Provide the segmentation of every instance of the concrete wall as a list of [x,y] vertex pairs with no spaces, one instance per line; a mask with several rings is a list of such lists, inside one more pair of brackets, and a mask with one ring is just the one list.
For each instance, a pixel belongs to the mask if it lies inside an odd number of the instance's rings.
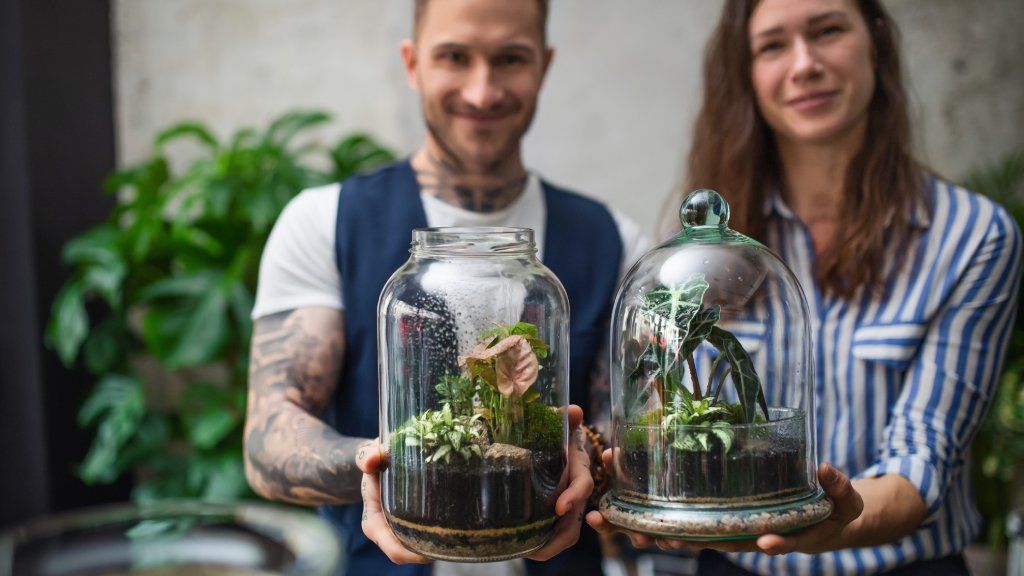
[[[128,163],[147,155],[152,134],[169,124],[185,118],[206,120],[221,136],[245,125],[263,125],[270,118],[293,108],[320,108],[333,112],[337,121],[319,135],[326,143],[350,129],[368,130],[404,154],[415,150],[422,136],[417,99],[405,84],[396,47],[410,29],[412,0],[114,0],[118,145],[120,162]],[[618,206],[651,230],[667,194],[678,187],[700,93],[700,54],[722,2],[713,0],[553,0],[549,33],[557,52],[525,150],[528,165],[556,182],[573,186]],[[923,159],[954,180],[971,169],[1024,146],[1024,66],[1015,63],[1024,50],[1024,2],[1017,0],[891,0],[887,3],[901,27]]]

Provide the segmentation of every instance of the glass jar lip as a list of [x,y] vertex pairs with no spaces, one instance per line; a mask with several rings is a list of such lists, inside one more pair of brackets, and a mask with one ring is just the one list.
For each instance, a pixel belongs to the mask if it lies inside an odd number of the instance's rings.
[[486,256],[509,255],[528,255],[535,254],[537,250],[532,229],[521,227],[427,227],[414,229],[410,251],[414,255],[451,256]]

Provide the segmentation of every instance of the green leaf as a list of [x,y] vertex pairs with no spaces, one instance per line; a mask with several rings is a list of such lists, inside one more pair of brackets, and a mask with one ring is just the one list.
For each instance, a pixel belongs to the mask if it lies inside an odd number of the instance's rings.
[[181,419],[191,444],[201,449],[210,449],[220,442],[241,422],[242,416],[241,404],[242,400],[238,391],[227,390],[212,384],[200,383],[191,385],[183,394],[182,401]]
[[523,335],[534,339],[538,338],[538,330],[537,326],[531,323],[519,322],[511,326],[508,332],[513,335]]
[[72,281],[62,287],[55,298],[51,311],[51,318],[47,328],[46,341],[48,346],[56,351],[63,364],[67,366],[71,366],[78,354],[79,349],[88,334],[88,318],[85,308],[83,294],[83,287],[79,281]]
[[654,331],[660,334],[665,334],[673,326],[676,330],[680,341],[684,340],[690,329],[690,322],[700,310],[703,297],[709,286],[702,273],[695,273],[680,285],[674,287],[660,286],[645,294],[640,309],[641,316],[653,324]]
[[109,225],[101,225],[90,230],[84,234],[69,241],[62,250],[62,261],[67,265],[80,264],[94,264],[110,266],[121,262],[120,248],[121,234],[117,228]]
[[177,298],[197,298],[203,294],[216,289],[216,285],[220,278],[220,273],[216,270],[201,270],[197,272],[167,277],[151,284],[140,292],[138,298],[140,302],[147,302],[155,299],[172,297]]
[[759,404],[766,419],[768,419],[768,412],[759,376],[756,371],[752,360],[737,338],[731,333],[715,326],[708,335],[708,341],[723,354],[730,363],[732,380],[735,384],[744,415],[744,423],[754,423],[757,408]]
[[213,501],[233,501],[247,496],[251,493],[245,475],[243,459],[240,452],[222,454],[214,466],[210,467],[202,494],[203,499]]
[[330,115],[324,112],[316,111],[304,112],[298,111],[288,113],[273,121],[266,135],[265,141],[276,146],[285,147],[295,135],[305,130],[330,121]]
[[339,141],[330,151],[330,156],[334,163],[333,181],[343,181],[353,174],[369,170],[384,164],[395,161],[396,157],[394,153],[378,143],[370,136],[363,134],[356,134],[346,137]]
[[161,155],[165,146],[172,141],[180,139],[184,137],[189,137],[197,141],[205,146],[212,152],[216,152],[219,148],[219,144],[216,138],[210,130],[204,124],[197,122],[182,122],[160,132],[155,139],[154,146]]
[[720,306],[716,304],[707,307],[696,314],[690,322],[687,336],[683,341],[679,353],[680,358],[689,358],[697,348],[709,335],[713,327],[720,320]]
[[218,288],[209,291],[203,296],[189,316],[174,347],[163,360],[170,369],[206,363],[216,357],[227,337],[228,325],[226,314],[227,302],[223,291]]
[[142,383],[135,377],[116,374],[111,374],[101,379],[80,410],[78,416],[79,424],[84,426],[98,421],[97,433],[83,464],[79,467],[78,474],[87,484],[112,482],[123,470],[118,464],[120,450],[134,435],[142,421],[145,409]]
[[82,350],[85,366],[92,374],[103,374],[111,371],[124,356],[124,345],[123,338],[125,330],[120,318],[116,316],[109,316],[93,329],[86,340]]

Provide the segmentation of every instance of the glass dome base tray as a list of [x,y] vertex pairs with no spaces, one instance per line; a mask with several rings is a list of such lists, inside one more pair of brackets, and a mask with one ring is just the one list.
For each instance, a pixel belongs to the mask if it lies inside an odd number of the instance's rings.
[[502,528],[469,530],[425,525],[387,515],[390,526],[401,543],[412,551],[436,560],[474,563],[497,562],[526,556],[542,547],[551,536],[557,517],[546,518],[526,525]]
[[636,499],[625,499],[608,494],[603,497],[600,504],[600,510],[611,523],[621,528],[654,536],[701,541],[750,539],[766,533],[788,533],[813,525],[827,518],[832,513],[832,504],[820,488],[816,493],[808,497],[792,501],[759,506],[725,507]]

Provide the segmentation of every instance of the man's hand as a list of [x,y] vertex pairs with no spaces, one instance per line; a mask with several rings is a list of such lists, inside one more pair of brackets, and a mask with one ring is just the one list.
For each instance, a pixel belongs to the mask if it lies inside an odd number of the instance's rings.
[[[556,500],[555,513],[562,517],[558,520],[553,536],[545,545],[529,557],[535,560],[547,560],[576,543],[582,523],[584,506],[593,488],[593,481],[590,475],[590,460],[584,446],[580,425],[582,421],[582,411],[578,406],[570,405],[568,414],[572,440],[568,455],[569,485]],[[429,563],[430,559],[409,551],[395,537],[383,514],[380,496],[379,473],[382,467],[382,452],[378,441],[371,441],[360,447],[356,457],[356,462],[363,475],[361,487],[363,502],[362,528],[365,535],[382,549],[391,561],[399,564],[410,563]]]
[[361,445],[356,456],[356,464],[363,473],[360,487],[363,503],[363,508],[361,525],[364,534],[380,548],[391,561],[397,564],[428,563],[432,560],[408,550],[396,538],[387,522],[382,509],[380,493],[379,473],[383,467],[382,452],[378,441],[374,440]]
[[[846,547],[848,542],[854,539],[850,533],[854,521],[860,517],[864,509],[864,502],[849,478],[827,463],[821,463],[818,470],[819,483],[833,503],[833,513],[822,522],[796,533],[788,535],[766,534],[755,539],[740,541],[702,542],[660,538],[656,539],[644,534],[621,530],[611,524],[597,511],[590,512],[586,520],[597,532],[606,533],[621,531],[627,534],[635,546],[644,547],[655,545],[663,549],[689,548],[694,549],[709,548],[724,552],[745,552],[758,551],[771,555],[776,555],[794,552],[817,553]],[[606,465],[610,465],[611,451],[606,451],[603,455]]]
[[540,561],[548,560],[577,542],[584,517],[584,508],[594,486],[590,470],[591,463],[581,426],[583,415],[582,409],[575,405],[570,405],[568,411],[570,438],[567,462],[570,481],[568,486],[556,500],[555,511],[560,517],[556,525],[554,533],[545,545],[528,557]]

